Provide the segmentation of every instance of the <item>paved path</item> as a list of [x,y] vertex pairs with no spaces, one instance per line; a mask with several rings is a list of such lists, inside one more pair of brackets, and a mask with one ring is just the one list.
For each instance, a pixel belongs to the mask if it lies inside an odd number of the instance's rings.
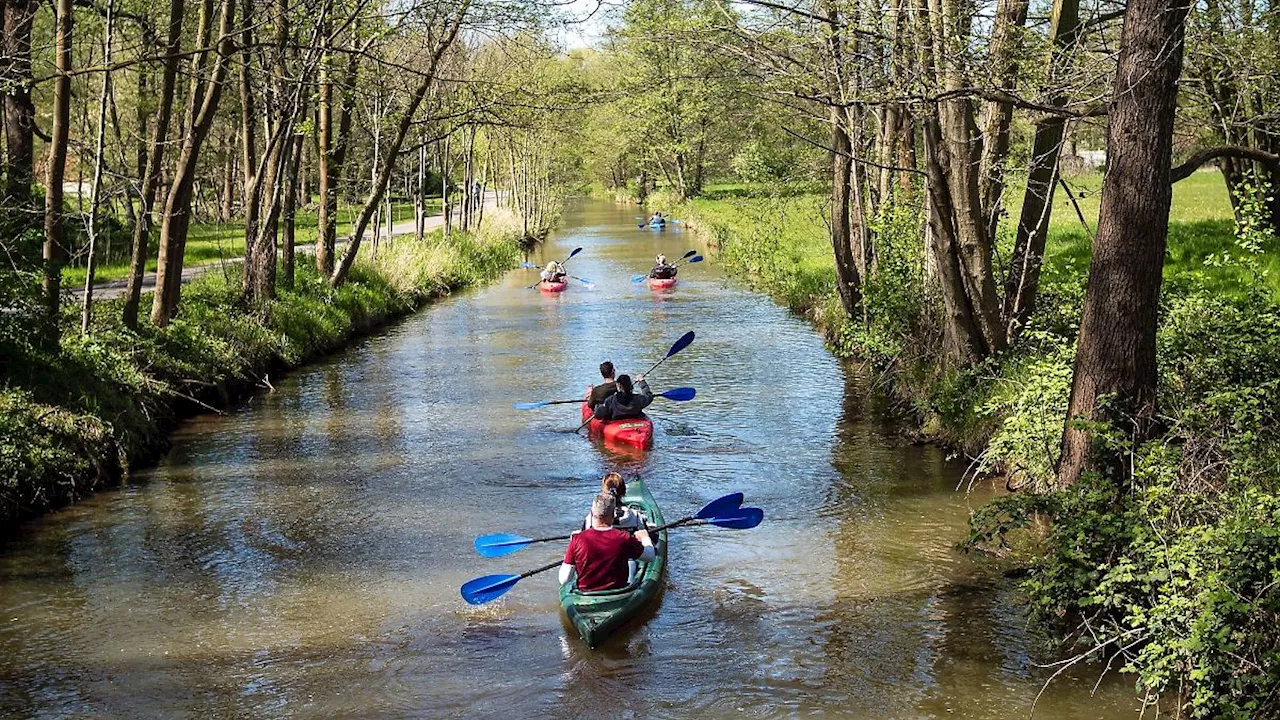
[[[185,266],[182,275],[182,283],[186,284],[195,278],[207,272],[232,264],[243,263],[243,257],[237,257]],[[94,300],[107,300],[122,297],[127,289],[127,279],[120,279],[95,283],[94,288]],[[415,234],[415,222],[412,218],[392,225],[391,237],[399,237]],[[425,233],[444,227],[444,215],[429,215],[425,220]],[[295,253],[300,256],[314,255],[315,247],[313,242],[304,244],[295,244]],[[153,271],[144,275],[142,284],[144,293],[154,290],[156,275]],[[485,199],[486,210],[497,206],[497,193],[488,192]],[[81,298],[85,292],[83,286],[79,286],[73,291],[76,298]],[[372,241],[372,231],[365,231],[365,241]],[[345,243],[340,241],[337,248],[339,256]],[[460,217],[460,210],[454,212],[455,217]]]

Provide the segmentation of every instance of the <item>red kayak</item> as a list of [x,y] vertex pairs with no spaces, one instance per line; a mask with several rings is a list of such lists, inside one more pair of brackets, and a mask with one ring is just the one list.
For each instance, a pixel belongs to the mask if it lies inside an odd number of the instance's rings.
[[538,285],[538,289],[543,292],[554,293],[562,292],[566,289],[568,285],[567,281],[551,282],[553,281],[541,281]]
[[[607,444],[625,445],[647,450],[653,446],[653,422],[644,414],[637,418],[605,421],[592,419],[588,426],[590,434],[595,437],[602,437]],[[582,421],[586,422],[592,413],[589,405],[584,402],[582,406]]]
[[673,287],[677,283],[677,278],[656,278],[650,277],[648,280],[649,286],[653,289],[665,289]]

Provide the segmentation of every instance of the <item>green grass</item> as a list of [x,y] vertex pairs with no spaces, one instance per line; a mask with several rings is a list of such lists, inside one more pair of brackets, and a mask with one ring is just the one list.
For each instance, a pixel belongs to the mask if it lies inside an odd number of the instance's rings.
[[[242,222],[215,223],[198,223],[190,229],[184,259],[184,266],[191,266],[244,257],[244,226]],[[295,247],[315,243],[318,219],[315,209],[298,211],[296,218]],[[98,283],[126,278],[128,265],[120,256],[123,248],[117,247],[113,254],[117,259],[112,263],[99,266],[96,273]],[[63,268],[63,284],[70,287],[83,287],[87,271],[81,263]],[[353,206],[339,208],[337,232],[339,238],[349,231],[360,208]],[[412,203],[395,203],[393,207],[394,223],[412,219],[414,213]],[[439,198],[427,198],[428,215],[441,213],[441,202]],[[157,266],[154,249],[147,263],[147,272],[154,272]]]
[[278,298],[259,312],[246,306],[238,274],[208,273],[188,284],[178,316],[163,330],[146,324],[135,333],[120,325],[120,299],[98,303],[91,334],[79,334],[78,312],[72,303],[64,306],[61,344],[51,349],[40,344],[39,277],[11,272],[0,278],[0,355],[7,361],[0,365],[0,526],[73,500],[98,487],[117,481],[123,469],[153,460],[163,448],[165,434],[177,416],[220,405],[251,389],[268,369],[294,367],[446,292],[492,278],[518,261],[520,227],[507,212],[493,212],[477,234],[455,233],[446,242],[436,230],[421,242],[396,242],[379,251],[377,258],[362,252],[346,283],[335,289],[308,263],[300,263],[294,289],[280,289]]
[[[834,267],[826,224],[828,201],[824,192],[776,195],[773,188],[737,184],[711,185],[704,197],[688,201],[681,211],[708,231],[733,238],[732,242],[722,243],[728,266],[747,275],[793,308],[806,308],[820,300],[808,294],[834,289]],[[1200,288],[1224,295],[1241,296],[1253,282],[1267,282],[1274,296],[1280,299],[1280,247],[1272,246],[1258,260],[1262,277],[1255,277],[1236,242],[1234,221],[1224,181],[1218,172],[1199,172],[1175,185],[1164,279],[1173,289],[1186,290]],[[1045,260],[1045,284],[1080,282],[1087,272],[1092,243],[1071,202],[1059,187],[1055,199]],[[1102,175],[1090,173],[1067,180],[1091,231],[1096,233]],[[1022,186],[1014,183],[1005,194],[1011,205],[1001,226],[1000,257],[1007,258],[1022,198]]]

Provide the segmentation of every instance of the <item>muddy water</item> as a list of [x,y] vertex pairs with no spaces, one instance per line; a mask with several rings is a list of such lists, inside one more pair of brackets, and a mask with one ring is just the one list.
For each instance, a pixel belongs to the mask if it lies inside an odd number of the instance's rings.
[[[548,296],[529,289],[532,271],[514,271],[496,286],[449,299],[340,354],[290,375],[228,416],[204,416],[183,425],[166,462],[123,487],[36,522],[0,547],[0,717],[717,717],[1024,718],[1050,671],[1011,594],[986,569],[953,551],[970,511],[988,495],[955,492],[964,466],[938,449],[909,444],[854,371],[842,367],[803,322],[704,263],[682,271],[677,289],[659,293],[629,282],[660,251],[676,257],[695,243],[680,231],[637,230],[634,211],[598,202],[571,207],[563,230],[538,260],[586,247],[569,268],[597,285]],[[596,651],[587,650],[560,615],[552,572],[526,580],[499,602],[475,609],[459,600],[458,586],[475,575],[531,569],[556,558],[559,545],[537,546],[503,559],[481,560],[469,547],[475,535],[496,531],[558,535],[582,519],[599,475],[612,466],[644,475],[669,518],[737,489],[768,512],[765,524],[750,533],[704,528],[673,532],[666,590],[651,612]],[[695,401],[656,405],[656,449],[644,456],[618,455],[566,431],[578,424],[575,405],[516,413],[513,401],[578,397],[605,357],[631,372],[648,365],[689,328],[698,340],[652,375],[655,387],[696,386]],[[1065,674],[1040,697],[1037,718],[1132,718],[1135,704],[1125,682],[1106,682],[1094,693],[1097,667]]]

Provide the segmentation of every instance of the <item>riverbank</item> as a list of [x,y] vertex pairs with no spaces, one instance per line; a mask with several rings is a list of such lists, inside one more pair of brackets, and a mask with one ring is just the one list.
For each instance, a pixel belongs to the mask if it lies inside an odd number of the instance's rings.
[[[1267,716],[1280,676],[1280,642],[1266,628],[1280,607],[1280,534],[1280,340],[1280,241],[1268,233],[1236,228],[1219,174],[1198,173],[1175,187],[1158,342],[1161,405],[1167,428],[1161,439],[1130,448],[1135,478],[1125,485],[1094,477],[1063,491],[1052,484],[1069,392],[1075,342],[1089,259],[1090,233],[1065,197],[1055,207],[1037,311],[1023,337],[1009,350],[971,369],[947,368],[932,315],[917,214],[913,210],[876,220],[877,269],[863,289],[865,317],[849,318],[839,306],[826,223],[826,198],[818,193],[763,194],[750,188],[728,188],[673,208],[717,249],[720,263],[820,326],[835,354],[862,359],[879,371],[880,383],[915,422],[921,438],[960,450],[972,460],[972,476],[1004,475],[1011,488],[1037,490],[1010,494],[976,510],[966,547],[1029,570],[1020,586],[1034,616],[1055,629],[1067,656],[1108,657],[1115,668],[1137,675],[1142,692],[1168,696],[1206,716]],[[1085,222],[1095,228],[1100,176],[1073,179]]]
[[[178,420],[198,412],[224,409],[251,391],[271,388],[271,375],[300,365],[415,310],[432,299],[493,278],[513,266],[518,258],[519,225],[504,218],[491,217],[475,236],[454,232],[446,242],[437,231],[421,243],[403,240],[382,245],[376,258],[366,248],[343,287],[332,289],[309,263],[300,263],[296,283],[261,313],[250,312],[243,304],[237,267],[203,275],[185,288],[180,315],[163,331],[144,325],[136,334],[120,325],[118,300],[97,304],[93,330],[86,338],[71,330],[55,351],[41,349],[17,312],[0,317],[0,349],[7,359],[0,397],[0,528],[55,508],[118,481],[129,472],[156,461],[167,449],[167,435]],[[68,320],[63,327],[78,328],[78,322]]]

